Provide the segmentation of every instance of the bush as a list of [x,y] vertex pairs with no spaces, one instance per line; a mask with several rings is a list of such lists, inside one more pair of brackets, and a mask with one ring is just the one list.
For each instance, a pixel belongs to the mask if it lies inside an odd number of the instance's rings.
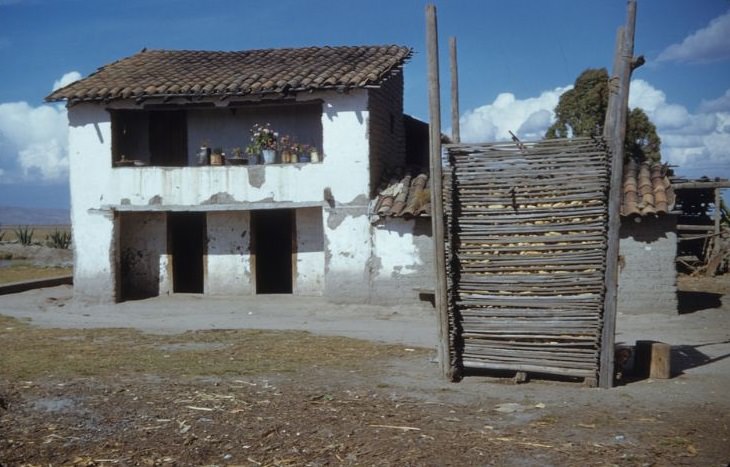
[[47,236],[47,245],[53,248],[62,249],[69,249],[71,242],[71,236],[70,232],[65,231],[61,231],[57,229]]
[[21,226],[15,229],[15,234],[17,239],[22,245],[27,246],[31,245],[34,232],[34,229],[32,229],[27,225],[25,226]]

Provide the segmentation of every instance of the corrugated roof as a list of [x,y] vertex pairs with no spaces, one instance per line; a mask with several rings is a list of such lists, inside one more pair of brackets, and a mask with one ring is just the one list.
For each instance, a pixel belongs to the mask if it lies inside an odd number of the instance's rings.
[[104,66],[86,78],[55,91],[47,97],[47,101],[68,100],[70,104],[82,101],[105,101],[117,99],[187,96],[193,97],[254,95],[332,89],[360,88],[381,83],[391,71],[401,66],[412,55],[412,49],[403,46],[385,45],[381,46],[352,46],[291,48],[238,51],[146,50]]
[[657,163],[644,162],[640,164],[631,159],[624,167],[621,212],[621,216],[643,216],[663,214],[669,213],[674,207],[675,195],[667,174],[667,166]]
[[416,175],[410,174],[400,177],[391,178],[385,188],[381,190],[377,198],[373,213],[381,217],[402,217],[409,218],[419,216],[431,216],[431,206],[430,189],[428,181],[428,175],[423,171],[416,171]]

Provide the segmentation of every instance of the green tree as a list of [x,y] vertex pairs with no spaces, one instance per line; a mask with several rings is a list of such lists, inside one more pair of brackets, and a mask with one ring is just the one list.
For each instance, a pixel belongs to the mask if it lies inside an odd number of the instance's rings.
[[[588,136],[602,134],[607,110],[609,93],[609,75],[605,68],[599,69],[588,69],[582,72],[576,80],[573,88],[562,95],[555,109],[556,121],[546,132],[545,138],[563,138],[577,136]],[[658,162],[661,158],[660,151],[661,142],[656,132],[656,128],[642,109],[636,108],[628,113],[625,146],[625,156],[634,158],[640,161],[647,160]]]

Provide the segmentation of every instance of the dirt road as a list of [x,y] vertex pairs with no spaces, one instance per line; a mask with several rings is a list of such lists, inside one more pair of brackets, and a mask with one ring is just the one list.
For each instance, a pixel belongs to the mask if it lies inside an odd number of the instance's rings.
[[[684,281],[684,314],[675,316],[619,316],[617,341],[631,343],[639,339],[659,340],[673,345],[673,379],[632,381],[610,390],[588,389],[576,383],[542,380],[514,386],[509,378],[469,377],[457,385],[441,380],[435,360],[436,318],[429,307],[397,308],[331,305],[322,301],[265,297],[247,301],[178,296],[112,306],[83,306],[72,302],[69,289],[61,287],[0,298],[0,314],[30,320],[32,327],[5,317],[0,328],[0,344],[6,349],[0,389],[0,460],[7,465],[610,465],[727,465],[730,460],[730,311],[726,280]],[[281,329],[305,330],[320,336],[282,333]],[[146,332],[104,329],[130,326]],[[243,327],[260,331],[230,331]],[[367,340],[340,339],[338,335]]]

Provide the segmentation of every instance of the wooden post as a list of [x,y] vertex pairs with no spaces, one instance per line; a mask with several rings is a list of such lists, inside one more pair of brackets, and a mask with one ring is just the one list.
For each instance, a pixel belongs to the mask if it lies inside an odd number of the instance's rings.
[[720,244],[719,239],[721,219],[722,215],[721,210],[721,191],[719,187],[714,187],[714,228],[713,232],[716,237],[715,248],[716,246],[714,253],[719,252],[719,248]]
[[667,379],[671,377],[671,345],[665,343],[646,340],[641,340],[636,342],[634,371],[636,375],[641,378],[663,379]]
[[458,76],[457,47],[456,38],[451,36],[449,40],[450,52],[451,89],[451,107],[452,129],[452,141],[455,143],[460,143],[459,103]]
[[613,133],[612,127],[615,123],[615,117],[617,109],[618,97],[618,88],[619,84],[618,79],[619,69],[621,65],[622,50],[624,43],[625,28],[622,26],[618,28],[616,37],[615,52],[612,73],[608,84],[609,88],[609,97],[604,124],[604,135],[608,141]]
[[627,10],[627,23],[622,35],[621,46],[616,52],[619,56],[614,58],[614,64],[619,66],[614,70],[609,88],[614,89],[618,84],[618,93],[611,96],[609,105],[613,108],[611,121],[607,123],[604,133],[607,138],[612,153],[610,189],[608,203],[608,231],[605,279],[606,289],[604,308],[600,355],[599,385],[603,388],[613,387],[614,371],[614,349],[617,299],[620,226],[620,206],[622,194],[624,144],[628,106],[628,96],[633,57],[636,16],[636,0],[629,0]]
[[435,268],[435,302],[439,319],[438,323],[440,340],[439,347],[439,360],[441,372],[446,378],[451,379],[453,373],[451,364],[447,296],[445,250],[442,184],[441,139],[440,94],[438,44],[438,38],[436,8],[432,3],[426,6],[426,24],[429,94],[430,134],[430,181],[432,209],[432,227],[434,244]]

